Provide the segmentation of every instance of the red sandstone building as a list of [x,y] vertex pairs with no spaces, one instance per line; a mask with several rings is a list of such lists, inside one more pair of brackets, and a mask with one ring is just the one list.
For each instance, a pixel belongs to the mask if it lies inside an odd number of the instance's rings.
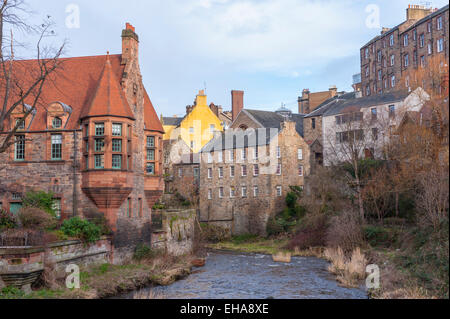
[[[374,38],[361,48],[361,85],[364,96],[368,96],[398,90],[409,86],[407,76],[408,72],[412,69],[426,68],[430,62],[432,58],[436,57],[443,60],[448,61],[449,57],[449,5],[438,10],[416,5],[410,5],[407,9],[406,20],[394,28],[383,28],[380,35]],[[428,91],[427,82],[421,86]]]
[[[144,86],[139,66],[139,39],[133,26],[128,23],[122,33],[122,54],[60,59],[61,67],[46,83],[40,97],[39,106],[25,121],[15,137],[15,142],[6,153],[0,154],[0,162],[7,165],[0,171],[0,208],[14,212],[20,208],[22,195],[29,190],[41,190],[53,192],[62,219],[74,216],[81,216],[88,210],[96,209],[104,213],[115,232],[115,245],[122,243],[131,244],[144,238],[150,239],[151,208],[161,195],[163,190],[162,171],[162,141],[163,129]],[[25,115],[28,105],[17,109],[8,117],[6,126],[9,130]],[[15,61],[14,63],[29,70],[37,67],[37,60]],[[0,133],[0,138],[4,138],[5,132]]]

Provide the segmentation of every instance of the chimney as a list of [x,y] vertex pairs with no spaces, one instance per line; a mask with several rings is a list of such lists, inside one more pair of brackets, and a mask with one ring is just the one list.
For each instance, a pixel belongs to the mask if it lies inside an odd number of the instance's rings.
[[337,94],[337,87],[335,85],[331,85],[333,86],[330,86],[329,91],[331,95],[331,97],[335,97]]
[[231,90],[232,100],[232,120],[234,121],[242,110],[243,110],[244,106],[244,91]]
[[415,20],[417,21],[427,16],[433,12],[433,9],[425,6],[419,5],[408,5],[406,17],[407,21],[411,20]]
[[122,64],[124,65],[133,60],[138,59],[139,51],[139,38],[135,31],[135,27],[130,24],[131,23],[126,23],[126,28],[122,32]]
[[299,113],[301,114],[305,114],[309,113],[309,108],[310,90],[308,89],[303,89],[302,94],[302,96],[298,98]]

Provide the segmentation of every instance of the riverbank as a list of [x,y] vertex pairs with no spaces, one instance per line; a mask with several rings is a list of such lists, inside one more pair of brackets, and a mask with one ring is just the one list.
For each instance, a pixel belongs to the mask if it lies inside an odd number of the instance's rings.
[[0,299],[103,299],[132,291],[153,285],[170,285],[176,281],[184,278],[190,274],[192,270],[191,261],[193,257],[189,256],[172,257],[170,256],[159,256],[148,260],[144,260],[139,262],[134,261],[124,265],[117,265],[105,264],[93,266],[81,269],[80,276],[80,289],[69,289],[65,288],[64,281],[57,281],[52,289],[40,289],[32,291],[30,294],[26,294],[21,290],[9,287],[0,290]]

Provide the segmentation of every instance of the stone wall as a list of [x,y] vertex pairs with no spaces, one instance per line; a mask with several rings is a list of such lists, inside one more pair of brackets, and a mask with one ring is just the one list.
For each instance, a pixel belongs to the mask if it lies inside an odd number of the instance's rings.
[[163,225],[162,230],[152,233],[152,247],[156,249],[162,249],[171,255],[178,256],[192,253],[194,245],[194,232],[196,220],[196,212],[193,208],[188,210],[172,210],[162,211],[163,221]]

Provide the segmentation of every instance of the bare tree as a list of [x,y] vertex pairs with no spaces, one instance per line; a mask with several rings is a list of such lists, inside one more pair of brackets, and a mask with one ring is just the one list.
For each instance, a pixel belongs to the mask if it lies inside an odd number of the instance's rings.
[[[0,5],[0,120],[0,133],[4,133],[0,142],[0,153],[5,152],[15,141],[14,137],[19,128],[29,115],[36,111],[37,107],[45,106],[40,99],[45,83],[51,80],[51,76],[61,65],[60,57],[65,47],[65,42],[57,50],[44,45],[45,39],[55,35],[49,18],[40,25],[35,27],[27,24],[24,14],[28,13],[24,0],[1,0]],[[15,48],[19,45],[14,39],[14,32],[24,31],[38,36],[35,60],[26,62],[15,59]],[[12,113],[19,110],[24,113],[21,120],[16,123],[11,123],[7,126],[8,121]]]

